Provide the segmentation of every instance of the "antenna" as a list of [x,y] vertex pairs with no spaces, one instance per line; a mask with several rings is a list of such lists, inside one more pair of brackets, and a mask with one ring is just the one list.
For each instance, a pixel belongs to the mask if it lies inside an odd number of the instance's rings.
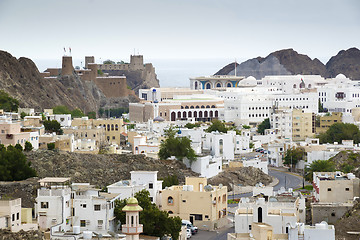
[[235,64],[234,62],[235,67],[234,72],[235,70],[235,78],[237,75],[237,70],[236,61],[236,57],[235,60]]

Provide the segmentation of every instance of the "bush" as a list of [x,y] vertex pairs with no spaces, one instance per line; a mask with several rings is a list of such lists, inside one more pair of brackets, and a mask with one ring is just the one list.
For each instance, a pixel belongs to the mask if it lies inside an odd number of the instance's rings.
[[26,141],[25,143],[25,147],[24,150],[27,151],[31,151],[33,148],[32,144],[30,142]]
[[19,143],[15,145],[15,148],[21,151],[23,151],[23,148]]
[[0,90],[0,109],[2,109],[7,112],[17,112],[18,110],[19,104],[18,100],[15,99],[9,96],[10,95],[3,90]]
[[55,148],[55,143],[48,143],[47,146],[48,150],[54,150]]

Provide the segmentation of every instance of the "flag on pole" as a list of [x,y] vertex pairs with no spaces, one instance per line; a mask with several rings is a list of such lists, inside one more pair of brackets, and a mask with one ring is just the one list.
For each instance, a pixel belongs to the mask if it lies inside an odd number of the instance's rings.
[[69,50],[71,56],[71,47],[69,47]]

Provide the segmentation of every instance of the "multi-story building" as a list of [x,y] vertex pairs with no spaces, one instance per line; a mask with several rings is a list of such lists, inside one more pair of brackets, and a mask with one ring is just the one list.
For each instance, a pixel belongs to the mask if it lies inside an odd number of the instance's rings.
[[21,198],[17,198],[19,199],[14,199],[6,200],[0,199],[0,229],[8,229],[13,232],[18,232],[21,228]]
[[332,125],[335,123],[341,123],[342,121],[342,113],[336,112],[332,112],[334,113],[323,115],[325,116],[320,116],[320,126],[318,127],[316,127],[316,133],[318,134],[326,132],[330,127]]
[[292,112],[290,109],[276,109],[270,118],[271,127],[275,130],[275,133],[286,139],[292,139],[292,129],[293,125]]
[[295,141],[299,141],[304,140],[307,138],[312,138],[315,133],[315,122],[316,118],[314,113],[312,112],[306,112],[303,110],[297,109],[293,109],[292,114],[292,140]]
[[202,89],[211,89],[215,88],[219,89],[224,88],[234,88],[238,87],[238,85],[244,78],[243,76],[219,75],[215,75],[213,76],[204,76],[192,78],[190,78],[190,88],[195,90]]
[[334,223],[345,214],[348,210],[352,208],[354,204],[353,199],[360,196],[360,179],[355,177],[352,173],[344,174],[340,172],[314,172],[313,175],[314,198],[316,202],[311,204],[312,209],[312,220],[313,224],[318,222],[325,221],[329,223]]
[[154,203],[160,205],[160,198],[159,194],[162,189],[162,181],[157,180],[157,175],[158,171],[131,171],[131,180],[123,180],[115,183],[111,185],[107,186],[109,193],[113,193],[120,194],[120,198],[123,199],[128,198],[134,195],[135,193],[145,189],[150,192],[150,200]]
[[23,148],[25,146],[25,142],[30,140],[30,132],[21,132],[21,127],[20,122],[13,122],[10,120],[3,120],[1,121],[0,122],[0,144],[4,144],[5,146],[12,145],[20,144]]
[[184,186],[173,186],[162,190],[161,197],[161,209],[168,212],[172,216],[178,216],[183,219],[191,221],[192,223],[200,228],[204,228],[208,230],[219,228],[227,224],[227,220],[226,216],[227,212],[227,186],[212,186],[207,184],[207,178],[186,177]]

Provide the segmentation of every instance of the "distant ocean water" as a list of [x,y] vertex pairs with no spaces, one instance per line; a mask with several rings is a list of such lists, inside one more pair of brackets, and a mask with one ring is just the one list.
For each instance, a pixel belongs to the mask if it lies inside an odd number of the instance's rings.
[[[146,59],[145,57],[144,62],[147,63],[152,63],[155,68],[156,73],[158,78],[160,82],[160,87],[189,87],[189,78],[192,77],[203,76],[207,76],[212,75],[226,65],[234,61],[235,60],[230,58],[228,59],[162,59]],[[49,59],[33,60],[41,73],[47,68],[61,68],[61,59],[57,60]],[[74,67],[83,64],[82,59],[74,59],[73,62]]]

